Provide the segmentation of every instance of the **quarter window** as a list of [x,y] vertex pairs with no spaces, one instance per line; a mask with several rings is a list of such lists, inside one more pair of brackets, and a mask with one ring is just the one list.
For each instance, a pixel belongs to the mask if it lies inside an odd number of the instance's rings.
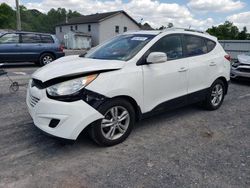
[[210,40],[206,40],[206,43],[208,51],[209,52],[213,50],[215,48],[216,44],[215,42]]
[[204,39],[200,37],[192,36],[185,35],[184,37],[185,39],[187,56],[194,56],[203,54],[207,53],[207,46],[205,45],[205,41]]
[[41,43],[41,39],[39,35],[35,34],[21,34],[22,42],[23,43]]
[[10,34],[6,34],[0,37],[0,44],[8,44],[19,43],[19,34],[16,34],[12,33]]
[[150,52],[163,52],[167,54],[168,60],[172,60],[182,58],[183,56],[183,51],[182,47],[181,36],[177,35],[170,35],[162,38],[156,43],[151,47]]
[[54,43],[54,42],[53,38],[49,35],[41,35],[42,43]]

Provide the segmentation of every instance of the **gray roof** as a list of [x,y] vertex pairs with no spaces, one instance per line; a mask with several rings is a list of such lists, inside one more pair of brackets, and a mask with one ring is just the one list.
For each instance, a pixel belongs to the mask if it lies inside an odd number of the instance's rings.
[[113,12],[99,13],[88,15],[72,18],[68,20],[68,23],[61,23],[56,26],[67,25],[80,24],[97,23],[114,16],[121,13],[125,14],[127,17],[137,25],[139,26],[139,24],[131,17],[124,11],[115,11]]

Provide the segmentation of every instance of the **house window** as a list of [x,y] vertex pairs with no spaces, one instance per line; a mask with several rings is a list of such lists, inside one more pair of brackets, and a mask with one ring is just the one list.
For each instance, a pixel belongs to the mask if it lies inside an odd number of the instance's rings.
[[75,30],[78,30],[78,26],[76,24],[75,26]]
[[91,25],[88,25],[88,32],[91,32]]
[[60,31],[61,32],[62,32],[62,28],[61,25],[59,29]]
[[73,26],[70,26],[70,30],[73,31]]
[[115,33],[119,33],[119,26],[115,26]]
[[124,32],[127,32],[127,27],[124,27]]

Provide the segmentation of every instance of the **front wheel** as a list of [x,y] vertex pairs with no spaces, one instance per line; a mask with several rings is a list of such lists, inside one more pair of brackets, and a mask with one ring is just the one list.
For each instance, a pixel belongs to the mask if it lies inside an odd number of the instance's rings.
[[135,113],[133,107],[130,103],[125,100],[118,98],[110,101],[102,105],[99,110],[104,116],[105,117],[101,120],[96,122],[91,126],[90,130],[90,134],[92,138],[97,144],[105,146],[110,146],[118,144],[122,142],[128,137],[131,132],[135,122]]
[[225,84],[220,80],[216,80],[212,85],[209,90],[208,94],[205,101],[204,102],[206,109],[211,110],[215,110],[219,108],[223,102],[225,94]]

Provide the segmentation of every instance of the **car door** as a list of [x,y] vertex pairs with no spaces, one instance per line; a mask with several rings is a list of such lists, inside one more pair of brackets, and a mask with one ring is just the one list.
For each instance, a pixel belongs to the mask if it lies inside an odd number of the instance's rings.
[[187,77],[188,65],[184,58],[182,43],[182,39],[181,35],[175,34],[171,35],[167,35],[158,40],[149,50],[147,53],[148,54],[152,52],[163,52],[167,54],[168,61],[156,64],[149,64],[143,65],[144,89],[144,108],[145,112],[153,110],[157,110],[163,108],[173,108],[177,107],[186,103],[187,87]]
[[20,57],[20,41],[19,34],[13,33],[9,33],[2,35],[0,38],[0,62],[12,62],[19,61]]
[[186,62],[187,62],[189,67],[188,75],[188,88],[189,100],[193,102],[198,101],[202,98],[204,98],[206,93],[205,89],[209,87],[208,85],[209,77],[209,68],[210,68],[209,64],[211,57],[211,55],[207,54],[207,46],[203,37],[192,35],[184,35],[183,38],[185,50]]
[[41,40],[41,38],[39,34],[29,33],[22,33],[21,36],[21,44],[20,42],[21,47],[22,59],[24,61],[36,61],[38,60],[43,48],[43,44]]

